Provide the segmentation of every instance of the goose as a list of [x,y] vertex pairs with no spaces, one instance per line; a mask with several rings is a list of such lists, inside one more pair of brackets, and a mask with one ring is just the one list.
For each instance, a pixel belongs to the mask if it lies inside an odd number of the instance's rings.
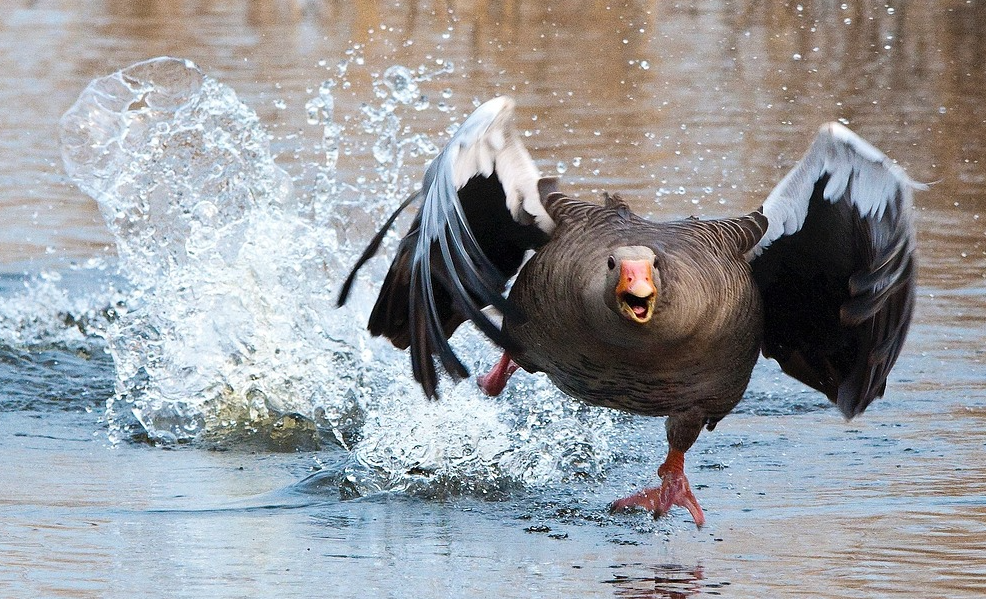
[[369,318],[368,331],[409,352],[414,377],[429,398],[438,399],[439,371],[458,381],[470,374],[448,342],[455,329],[467,319],[504,352],[501,360],[476,382],[490,396],[501,392],[516,369],[544,373],[562,392],[588,403],[642,415],[666,417],[668,454],[657,473],[662,483],[611,503],[613,513],[643,508],[659,518],[677,505],[686,508],[699,529],[706,518],[685,476],[684,456],[704,428],[711,431],[741,400],[760,354],[777,361],[784,373],[825,394],[849,420],[885,393],[888,375],[902,349],[914,308],[916,264],[912,190],[924,188],[876,148],[838,122],[823,124],[810,147],[756,210],[740,216],[653,222],[634,213],[618,194],[605,194],[601,205],[560,193],[557,178],[542,177],[513,124],[515,101],[499,96],[476,108],[425,171],[422,186],[401,204],[366,247],[341,288],[337,305],[345,304],[359,269],[375,254],[400,213],[413,203],[420,206],[407,234],[400,241]]

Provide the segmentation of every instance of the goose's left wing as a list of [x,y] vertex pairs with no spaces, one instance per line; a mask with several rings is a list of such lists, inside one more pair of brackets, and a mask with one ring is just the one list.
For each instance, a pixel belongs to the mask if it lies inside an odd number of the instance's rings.
[[506,96],[487,101],[468,117],[426,171],[422,187],[404,202],[372,240],[344,283],[338,304],[344,304],[358,269],[373,255],[400,212],[412,203],[421,201],[420,211],[400,244],[370,316],[368,328],[373,335],[384,335],[401,349],[410,347],[413,372],[428,397],[437,397],[436,357],[448,373],[456,378],[468,377],[468,371],[451,349],[448,340],[460,323],[472,320],[493,342],[510,349],[511,341],[482,310],[491,305],[505,313],[515,309],[502,295],[508,279],[519,270],[526,251],[544,245],[555,226],[540,202],[541,189],[552,190],[555,181],[539,178],[539,173],[512,124],[514,101]]
[[839,123],[824,124],[810,149],[771,193],[761,208],[768,221],[767,233],[751,253],[753,275],[763,297],[765,318],[763,355],[776,359],[786,373],[827,395],[849,419],[865,410],[871,401],[884,393],[888,375],[899,354],[909,326],[915,299],[915,233],[912,211],[912,189],[924,187],[912,181],[880,151]]

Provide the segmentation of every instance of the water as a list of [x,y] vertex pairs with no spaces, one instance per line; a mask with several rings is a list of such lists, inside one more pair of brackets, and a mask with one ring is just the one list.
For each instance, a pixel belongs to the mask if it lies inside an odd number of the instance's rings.
[[[450,596],[583,597],[983,595],[986,563],[984,316],[984,194],[983,7],[976,3],[749,3],[736,1],[579,8],[463,5],[448,13],[425,6],[256,2],[247,8],[87,2],[71,7],[26,4],[11,10],[1,31],[5,152],[0,159],[0,201],[8,224],[0,232],[0,445],[4,454],[0,591],[3,596],[125,596],[160,588],[175,596]],[[921,270],[917,320],[885,397],[850,424],[816,395],[761,363],[744,403],[689,452],[689,474],[709,521],[699,532],[679,513],[656,523],[645,515],[610,517],[606,503],[646,483],[665,453],[663,423],[580,406],[537,377],[516,377],[505,397],[485,399],[467,382],[447,389],[441,403],[427,403],[411,382],[406,356],[361,332],[384,260],[374,262],[346,310],[333,309],[334,293],[354,253],[418,180],[422,167],[476,102],[498,93],[516,96],[520,129],[544,173],[563,171],[569,189],[585,197],[616,189],[654,218],[734,213],[754,207],[807,145],[820,121],[840,118],[896,159],[918,180],[938,182],[917,197]],[[474,371],[488,367],[498,356],[467,329],[454,341]],[[117,70],[160,54],[181,57],[110,75]]]

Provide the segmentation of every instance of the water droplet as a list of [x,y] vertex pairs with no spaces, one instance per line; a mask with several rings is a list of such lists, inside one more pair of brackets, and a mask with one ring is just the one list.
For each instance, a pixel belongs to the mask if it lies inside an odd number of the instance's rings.
[[391,95],[394,99],[403,104],[409,104],[418,96],[418,86],[413,74],[408,68],[400,65],[395,65],[388,68],[383,75],[383,80],[385,84],[390,90]]
[[320,98],[312,98],[305,104],[308,124],[313,125],[319,124],[321,120],[321,111],[324,106]]

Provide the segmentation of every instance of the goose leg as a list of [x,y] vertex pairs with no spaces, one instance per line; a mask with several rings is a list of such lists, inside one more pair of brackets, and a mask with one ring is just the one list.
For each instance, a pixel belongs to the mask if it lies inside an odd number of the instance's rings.
[[610,507],[611,513],[628,511],[634,508],[641,508],[653,513],[655,518],[661,517],[669,512],[672,506],[676,505],[687,508],[698,528],[703,526],[705,519],[703,511],[691,490],[688,480],[684,472],[684,454],[697,437],[701,428],[702,418],[697,419],[697,426],[692,426],[696,418],[682,417],[675,415],[669,418],[667,422],[669,449],[666,460],[657,471],[663,482],[660,487],[646,488],[630,496],[613,502]]
[[490,396],[497,396],[503,391],[509,378],[519,367],[517,363],[513,361],[508,353],[505,351],[500,360],[488,374],[478,376],[476,380],[478,385],[484,393]]

